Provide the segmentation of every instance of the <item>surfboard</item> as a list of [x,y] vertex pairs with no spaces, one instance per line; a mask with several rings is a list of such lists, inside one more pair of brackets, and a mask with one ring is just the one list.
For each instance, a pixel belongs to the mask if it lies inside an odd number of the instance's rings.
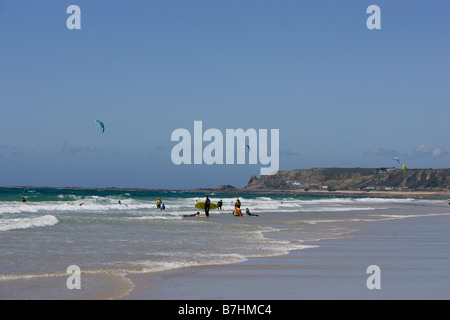
[[[204,211],[205,207],[205,201],[200,201],[195,204],[195,208],[199,209],[203,209]],[[219,206],[215,203],[211,202],[210,205],[210,210],[217,209],[218,207]]]
[[[239,208],[235,207],[234,210],[234,215],[239,216],[243,216],[242,213]],[[235,214],[238,213],[238,215]]]

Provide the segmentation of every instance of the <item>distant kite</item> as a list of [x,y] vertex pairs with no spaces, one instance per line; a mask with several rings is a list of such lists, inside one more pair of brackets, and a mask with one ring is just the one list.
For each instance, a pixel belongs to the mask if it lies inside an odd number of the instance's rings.
[[400,159],[396,157],[393,157],[392,160],[397,161],[398,165],[400,164]]
[[105,128],[105,127],[102,121],[98,120],[94,121],[98,123],[99,123],[101,127],[101,131],[103,135]]

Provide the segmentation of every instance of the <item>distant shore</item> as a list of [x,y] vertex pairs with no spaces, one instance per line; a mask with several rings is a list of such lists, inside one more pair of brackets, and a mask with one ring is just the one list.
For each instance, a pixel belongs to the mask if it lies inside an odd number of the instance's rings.
[[25,186],[1,186],[0,189],[5,188],[41,189],[81,190],[106,190],[129,191],[143,191],[168,192],[202,193],[203,194],[210,193],[233,194],[231,195],[242,194],[267,194],[290,195],[330,196],[355,197],[373,197],[396,198],[409,198],[450,199],[450,192],[442,191],[388,191],[372,190],[368,191],[348,190],[337,190],[333,191],[323,190],[310,190],[308,191],[292,189],[264,189],[242,188],[236,188],[232,187],[223,189],[224,188],[209,188],[187,189],[164,189],[142,188],[129,188],[107,187],[47,187]]

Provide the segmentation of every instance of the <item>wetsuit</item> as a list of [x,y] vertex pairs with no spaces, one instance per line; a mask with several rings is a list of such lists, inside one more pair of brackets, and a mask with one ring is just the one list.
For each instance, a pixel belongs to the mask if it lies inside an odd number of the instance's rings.
[[[242,212],[240,210],[241,203],[238,199],[235,203],[235,208],[234,213],[235,211],[234,215],[237,216],[242,216]],[[235,209],[237,208],[238,210]]]
[[205,201],[205,214],[208,218],[209,216],[210,204],[210,200],[208,197]]
[[250,213],[250,212],[247,208],[246,213],[248,216],[255,216],[259,217],[259,215]]

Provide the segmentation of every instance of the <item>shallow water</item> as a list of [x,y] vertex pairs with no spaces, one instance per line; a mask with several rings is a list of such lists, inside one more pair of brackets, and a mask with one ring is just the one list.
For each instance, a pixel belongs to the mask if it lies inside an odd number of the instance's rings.
[[[195,202],[203,200],[203,196],[196,193],[109,190],[33,189],[0,189],[0,299],[18,298],[22,299],[73,298],[102,299],[119,297],[134,287],[126,278],[126,274],[162,271],[192,266],[237,263],[249,258],[279,255],[311,246],[313,240],[347,237],[363,223],[385,219],[397,219],[415,215],[432,214],[439,211],[435,200],[317,197],[269,195],[241,195],[243,212],[247,208],[260,217],[234,217],[232,213],[235,197],[223,194],[209,194],[213,202],[223,199],[224,209],[211,211],[209,218],[184,218],[182,215],[196,213]],[[71,265],[80,266],[83,290],[67,290],[66,281],[70,275],[66,270]],[[156,210],[156,201],[161,196],[167,210]],[[23,196],[29,201],[25,203],[20,202]]]

